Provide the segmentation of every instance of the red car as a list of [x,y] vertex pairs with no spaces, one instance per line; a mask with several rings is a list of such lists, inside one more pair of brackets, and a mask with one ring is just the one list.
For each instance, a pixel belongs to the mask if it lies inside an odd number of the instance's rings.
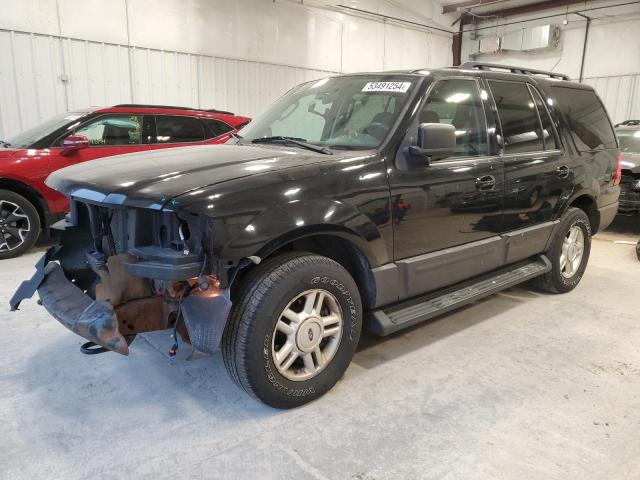
[[66,197],[47,187],[44,182],[50,173],[73,164],[109,156],[175,146],[224,143],[238,130],[250,122],[250,118],[219,110],[201,110],[179,107],[130,104],[122,104],[111,107],[80,110],[62,114],[7,140],[0,140],[0,260],[19,256],[30,248],[38,239],[42,226],[48,226],[66,213],[69,207]]

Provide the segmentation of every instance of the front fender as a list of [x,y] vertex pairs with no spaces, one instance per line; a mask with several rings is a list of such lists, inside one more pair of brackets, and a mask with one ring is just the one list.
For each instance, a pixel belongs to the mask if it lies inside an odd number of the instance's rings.
[[296,239],[319,234],[330,234],[344,238],[352,242],[364,253],[372,267],[388,262],[391,257],[379,227],[370,217],[362,213],[352,205],[342,201],[325,199],[315,199],[313,200],[303,200],[270,208],[257,215],[239,230],[220,250],[220,258],[238,259],[254,255],[262,257],[268,255],[280,247]]

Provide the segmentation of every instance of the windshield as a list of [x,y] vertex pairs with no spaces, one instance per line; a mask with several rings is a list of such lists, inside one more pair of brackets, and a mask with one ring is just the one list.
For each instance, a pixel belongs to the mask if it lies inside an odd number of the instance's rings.
[[326,78],[298,86],[274,103],[269,109],[239,132],[242,142],[251,142],[264,137],[290,137],[313,144],[334,148],[340,148],[357,150],[377,148],[387,136],[414,89],[419,79],[408,75],[372,75]]
[[621,152],[634,153],[640,153],[640,130],[617,130],[616,133],[618,137]]
[[55,116],[13,137],[6,139],[7,146],[11,148],[28,148],[41,139],[70,123],[74,122],[88,113],[84,112],[67,112]]

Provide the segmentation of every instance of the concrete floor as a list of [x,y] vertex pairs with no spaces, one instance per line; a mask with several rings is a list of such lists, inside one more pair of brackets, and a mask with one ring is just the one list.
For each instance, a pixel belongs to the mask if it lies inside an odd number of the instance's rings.
[[[83,341],[63,328],[33,301],[24,303],[21,313],[0,312],[0,479],[150,478],[327,479],[569,479],[640,478],[640,329],[639,304],[640,264],[631,245],[612,243],[616,240],[637,240],[640,235],[640,218],[617,221],[613,229],[595,237],[588,271],[578,288],[566,296],[546,295],[518,287],[391,338],[381,339],[366,335],[350,369],[334,390],[318,401],[294,411],[276,411],[251,400],[230,382],[219,356],[186,362],[187,347],[171,360],[166,353],[172,342],[166,332],[137,338],[129,359],[112,353],[86,357],[77,350]],[[29,276],[40,251],[0,264],[0,305],[5,305],[19,281]]]

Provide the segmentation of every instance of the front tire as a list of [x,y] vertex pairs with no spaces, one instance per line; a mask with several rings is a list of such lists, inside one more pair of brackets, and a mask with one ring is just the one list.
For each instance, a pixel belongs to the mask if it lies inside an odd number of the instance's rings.
[[591,228],[589,219],[584,211],[578,208],[569,208],[562,218],[556,230],[549,249],[547,255],[552,264],[552,270],[538,279],[537,284],[541,289],[554,293],[565,293],[574,289],[580,281],[586,268],[590,254],[591,240]]
[[39,236],[41,227],[40,220],[37,210],[31,202],[24,197],[11,191],[0,189],[0,260],[17,257],[29,250],[36,242]]
[[362,310],[359,292],[353,279],[343,267],[331,259],[318,255],[303,253],[279,256],[266,261],[249,274],[241,286],[223,336],[222,351],[226,368],[233,380],[248,393],[266,404],[278,408],[293,408],[312,401],[330,390],[345,372],[356,350],[362,326]]

